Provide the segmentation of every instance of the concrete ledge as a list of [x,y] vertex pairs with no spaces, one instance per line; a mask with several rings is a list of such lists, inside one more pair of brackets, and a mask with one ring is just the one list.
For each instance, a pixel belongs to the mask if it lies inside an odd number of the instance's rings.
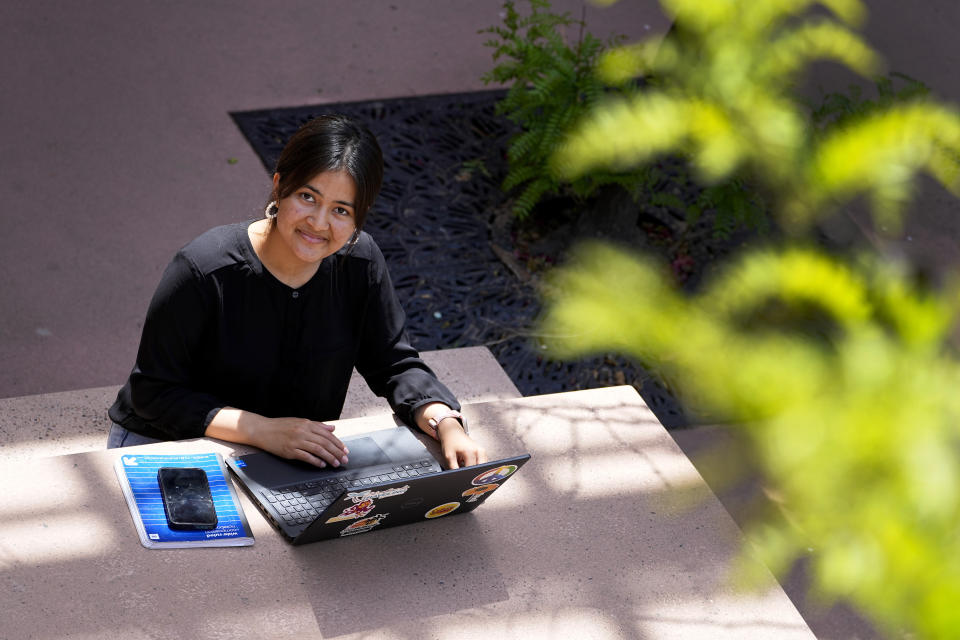
[[[115,399],[119,386],[103,387],[0,399],[0,460],[7,461],[99,450],[104,448],[110,422],[106,412]],[[441,379],[464,404],[518,398],[521,394],[486,347],[465,348],[423,352],[422,357]],[[374,395],[355,371],[341,418],[352,418],[392,413],[386,401]]]
[[[420,356],[434,371],[438,377],[457,397],[463,403],[471,403],[518,398],[522,395],[486,347],[467,347],[424,352]],[[374,395],[360,376],[355,371],[341,415],[343,419],[391,413],[388,402]]]
[[110,422],[106,412],[115,399],[120,386],[110,386],[45,394],[0,399],[0,460],[7,462],[42,456],[62,455],[104,449]]

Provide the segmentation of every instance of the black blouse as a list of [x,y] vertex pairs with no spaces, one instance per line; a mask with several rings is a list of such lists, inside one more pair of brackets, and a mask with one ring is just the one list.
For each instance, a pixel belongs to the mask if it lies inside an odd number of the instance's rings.
[[278,281],[261,263],[248,239],[246,222],[213,228],[182,248],[167,267],[148,309],[136,362],[108,415],[129,430],[153,438],[176,439],[200,437],[219,409],[229,406],[271,417],[297,417],[328,421],[339,418],[354,365],[377,395],[385,397],[401,419],[411,425],[413,409],[436,400],[459,410],[456,399],[420,358],[406,336],[404,315],[391,283],[383,256],[370,235],[362,233],[355,247],[324,258],[313,278],[297,290]]

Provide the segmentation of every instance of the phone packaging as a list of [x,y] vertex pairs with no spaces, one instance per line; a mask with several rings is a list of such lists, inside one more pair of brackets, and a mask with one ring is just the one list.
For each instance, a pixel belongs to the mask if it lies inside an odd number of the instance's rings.
[[254,538],[233,484],[229,481],[226,467],[219,453],[199,454],[156,454],[148,455],[124,454],[115,462],[115,470],[141,542],[146,547],[151,549],[217,546],[246,546],[254,544]]

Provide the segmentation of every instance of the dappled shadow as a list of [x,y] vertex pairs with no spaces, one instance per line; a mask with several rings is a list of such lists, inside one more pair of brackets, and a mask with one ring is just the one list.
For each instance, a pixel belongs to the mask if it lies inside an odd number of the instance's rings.
[[[728,568],[740,545],[739,531],[661,426],[623,390],[606,390],[467,406],[476,434],[495,457],[530,452],[531,461],[475,513],[292,548],[267,524],[245,496],[241,498],[257,539],[254,547],[152,551],[141,548],[111,467],[116,451],[43,459],[0,469],[7,494],[0,507],[0,603],[7,618],[37,637],[110,634],[125,637],[202,637],[217,633],[240,633],[252,637],[293,635],[416,638],[442,636],[455,627],[460,637],[586,634],[638,639],[673,635],[691,630],[713,638],[810,637],[805,625],[771,578],[764,594],[739,594],[728,585]],[[189,447],[230,451],[223,443],[200,442],[156,445],[157,449]]]
[[[252,607],[269,611],[285,588],[282,571],[270,560],[269,544],[250,548],[191,549],[180,551],[150,551],[141,546],[111,464],[120,452],[101,452],[40,459],[2,467],[5,493],[0,506],[0,605],[4,612],[4,635],[10,637],[36,637],[51,638],[93,634],[129,638],[176,638],[209,636],[214,630],[210,621],[242,615]],[[268,532],[263,522],[254,527],[260,545]]]

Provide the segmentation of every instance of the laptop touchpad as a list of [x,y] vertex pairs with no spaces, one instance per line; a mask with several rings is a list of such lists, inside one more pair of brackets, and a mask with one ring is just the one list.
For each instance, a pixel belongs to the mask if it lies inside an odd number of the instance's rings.
[[345,440],[349,453],[349,463],[336,468],[329,467],[319,468],[305,462],[280,458],[266,452],[242,456],[247,463],[243,470],[249,477],[263,486],[274,488],[291,485],[334,475],[350,469],[357,469],[392,462],[387,455],[370,436]]
[[353,439],[345,439],[344,443],[349,451],[348,458],[348,464],[343,467],[348,469],[372,466],[392,462],[388,456],[377,444],[371,437],[362,437]]

